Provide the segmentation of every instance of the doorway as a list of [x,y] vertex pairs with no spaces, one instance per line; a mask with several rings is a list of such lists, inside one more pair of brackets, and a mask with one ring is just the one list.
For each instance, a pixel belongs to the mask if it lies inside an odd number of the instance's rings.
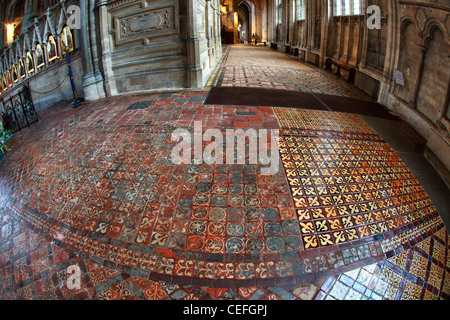
[[238,10],[238,39],[240,44],[250,43],[252,39],[251,37],[252,33],[251,14],[252,13],[250,5],[246,2],[243,2],[239,5]]

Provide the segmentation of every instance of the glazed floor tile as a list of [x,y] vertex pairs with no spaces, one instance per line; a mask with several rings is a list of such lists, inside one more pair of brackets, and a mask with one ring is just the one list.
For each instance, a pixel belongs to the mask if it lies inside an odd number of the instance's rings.
[[[201,107],[205,92],[193,92],[107,99],[108,110],[99,101],[76,112],[61,112],[36,126],[35,130],[15,136],[15,150],[2,163],[2,219],[0,236],[2,292],[4,298],[172,299],[192,298],[275,298],[286,299],[313,298],[326,278],[333,274],[379,263],[428,240],[428,234],[438,229],[444,240],[434,246],[433,255],[441,262],[429,270],[444,277],[429,277],[429,282],[436,287],[443,286],[437,297],[446,297],[445,282],[437,283],[447,275],[447,237],[442,223],[425,193],[408,169],[374,131],[357,116],[313,111],[250,107],[243,109],[220,106]],[[278,142],[282,169],[275,176],[260,176],[257,165],[173,165],[168,157],[174,145],[169,134],[177,126],[190,127],[194,121],[202,120],[206,128],[233,126],[236,120],[258,128],[258,121],[249,120],[256,115],[261,122],[275,122],[281,130]],[[66,268],[73,264],[82,266],[86,283],[81,291],[59,290]],[[175,286],[179,293],[169,290]],[[352,298],[360,297],[352,291]]]
[[[430,221],[438,226],[443,224],[439,217],[436,209],[418,181],[390,146],[386,143],[357,115],[305,110],[274,108],[281,126],[279,142],[279,149],[299,220],[305,249],[327,246],[369,237],[376,238],[385,233],[402,228],[409,230],[407,241],[413,241]],[[391,240],[385,239],[382,243],[384,251],[391,251],[395,248],[384,245]],[[334,128],[331,131],[324,128]],[[420,222],[419,226],[414,222]]]
[[[282,299],[448,299],[449,274],[448,233],[430,198],[409,169],[387,143],[358,115],[331,112],[283,108],[214,105],[204,105],[208,90],[126,96],[102,99],[77,109],[62,106],[53,108],[33,127],[16,134],[10,142],[13,149],[0,164],[0,299]],[[176,165],[170,160],[175,144],[170,134],[181,127],[191,132],[200,121],[204,130],[217,129],[223,134],[229,129],[279,129],[279,136],[273,149],[280,157],[280,170],[273,176],[260,175],[261,165],[239,164],[210,165],[204,164]],[[247,49],[238,52],[231,47],[211,81],[219,84],[227,63],[236,61]],[[81,269],[81,288],[75,291],[67,286],[69,267],[74,265]],[[296,61],[280,57],[281,61],[265,68],[283,68]],[[310,72],[309,67],[297,66],[295,72]],[[335,82],[343,95],[348,88]]]
[[[30,229],[13,219],[4,219],[2,223],[3,235],[2,239],[10,239],[7,243],[3,242],[0,258],[0,299],[5,300],[55,300],[72,299],[83,300],[87,299],[102,300],[252,300],[311,300],[320,289],[322,282],[299,284],[288,284],[276,286],[232,287],[213,287],[205,285],[201,286],[183,283],[170,283],[165,281],[149,280],[146,272],[141,270],[128,274],[126,269],[117,269],[102,265],[84,258],[75,256],[73,252],[64,250],[57,241],[51,241],[46,237]],[[70,274],[67,268],[74,265],[79,267],[81,271],[80,287],[76,290],[68,286]]]
[[414,247],[384,261],[337,275],[326,280],[315,299],[320,300],[438,300],[449,296],[450,290],[447,274],[449,267],[449,260],[444,257],[445,248],[448,248],[448,235],[444,229],[441,230]]
[[363,100],[370,100],[370,98],[359,90],[336,76],[312,65],[307,65],[291,58],[280,52],[275,51],[266,47],[259,47],[239,45],[227,46],[222,61],[208,85],[210,86],[229,87],[253,87],[319,93],[356,98]]

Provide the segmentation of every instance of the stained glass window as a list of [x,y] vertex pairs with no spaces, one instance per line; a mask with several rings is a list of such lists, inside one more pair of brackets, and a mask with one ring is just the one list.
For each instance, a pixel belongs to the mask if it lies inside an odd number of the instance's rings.
[[277,10],[278,20],[278,24],[281,24],[282,22],[282,12],[283,14],[282,5],[282,0],[278,0],[277,3]]
[[334,16],[353,15],[360,15],[361,13],[361,0],[334,0]]
[[305,0],[296,0],[296,16],[298,21],[305,20],[306,15],[306,11]]

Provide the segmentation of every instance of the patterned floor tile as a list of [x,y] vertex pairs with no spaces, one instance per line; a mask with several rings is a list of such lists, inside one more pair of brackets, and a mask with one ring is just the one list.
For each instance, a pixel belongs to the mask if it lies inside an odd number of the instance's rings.
[[[448,244],[445,239],[446,229],[442,228],[434,235],[417,246],[407,250],[398,255],[381,262],[353,270],[328,279],[324,283],[316,298],[321,300],[331,298],[343,300],[361,299],[378,300],[382,299],[389,300],[447,300],[449,291],[448,287],[445,283],[444,274],[448,274],[450,265],[437,260],[435,256],[430,252],[424,251],[420,248],[429,247],[426,243],[437,241],[441,245],[448,248]],[[353,293],[352,289],[357,291],[360,294]],[[344,295],[344,292],[349,292]]]
[[[203,105],[208,91],[195,91],[140,95],[102,99],[75,110],[69,107],[54,108],[29,130],[16,134],[10,142],[15,146],[0,165],[0,299],[148,299],[153,300],[180,299],[280,299],[449,299],[449,275],[448,234],[430,199],[418,181],[389,145],[383,141],[369,125],[356,115],[280,108]],[[209,165],[205,164],[173,165],[170,156],[175,144],[170,133],[181,127],[192,131],[196,121],[201,121],[204,130],[212,127],[224,133],[229,128],[280,129],[278,147],[281,171],[272,176],[259,175],[260,165]],[[303,65],[293,70],[299,74],[289,80],[279,75],[292,61],[282,61],[256,72],[234,68],[238,75],[255,79],[265,71],[268,78],[279,76],[280,85],[292,90],[301,72],[310,72],[311,68]],[[71,269],[80,270],[80,286],[73,289]],[[231,54],[222,61],[225,74],[229,63],[237,58]],[[213,82],[223,86],[225,79],[217,73]],[[346,87],[340,93],[352,95]]]
[[[335,113],[284,108],[274,108],[282,129],[278,143],[282,161],[291,191],[298,217],[305,249],[314,249],[381,235],[408,225],[413,229],[413,222],[434,218],[438,219],[437,211],[418,181],[396,153],[357,115]],[[344,253],[344,261],[353,262],[365,257],[370,257],[370,253],[362,251],[357,254]],[[414,239],[414,231],[404,234],[400,234],[397,238],[403,235],[402,246]],[[319,125],[306,119],[320,119]],[[443,260],[443,250],[439,248],[440,255]],[[325,128],[334,127],[333,133]],[[435,221],[439,225],[443,222]]]
[[332,74],[327,73],[321,69],[311,65],[306,65],[286,56],[282,53],[274,51],[266,47],[233,46],[229,46],[224,53],[220,69],[216,71],[212,80],[207,86],[237,87],[251,87],[276,89],[329,94],[357,98],[365,100],[370,100],[367,96],[353,86],[346,83]]

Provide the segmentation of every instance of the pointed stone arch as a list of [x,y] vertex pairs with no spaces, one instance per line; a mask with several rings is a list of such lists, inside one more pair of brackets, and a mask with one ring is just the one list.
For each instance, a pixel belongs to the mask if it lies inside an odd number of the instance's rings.
[[36,48],[37,43],[42,43],[42,37],[41,32],[39,29],[39,22],[37,18],[35,20],[35,26],[33,30],[32,45],[32,50],[33,52]]
[[43,38],[43,43],[46,44],[49,36],[55,36],[56,34],[56,30],[55,25],[52,20],[52,16],[49,10],[46,13],[46,20],[44,25]]
[[441,31],[447,44],[450,45],[450,39],[447,32],[445,24],[441,21],[435,18],[432,18],[427,20],[424,26],[422,32],[421,30],[420,35],[422,38],[421,45],[427,48],[429,44],[433,39],[433,35],[434,33],[437,29]]
[[22,44],[22,39],[20,39],[20,40],[16,42],[13,48],[14,48],[14,62],[17,63],[18,63],[20,57],[21,59],[22,55],[22,49],[21,42]]
[[32,47],[29,35],[27,34],[26,33],[23,37],[22,42],[23,46],[22,47],[22,51],[23,57],[26,57],[26,52],[28,51],[32,51]]

